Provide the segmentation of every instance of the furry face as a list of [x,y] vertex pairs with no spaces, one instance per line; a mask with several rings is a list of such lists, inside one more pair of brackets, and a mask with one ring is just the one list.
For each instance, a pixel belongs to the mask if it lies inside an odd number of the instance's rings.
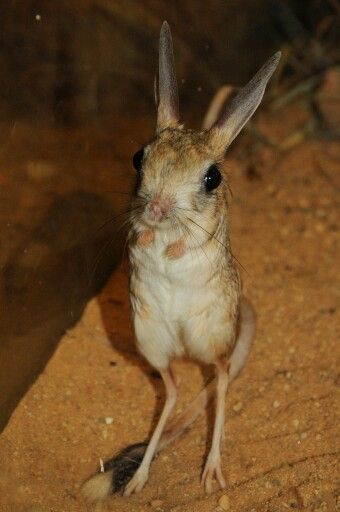
[[221,168],[216,164],[216,153],[207,132],[197,132],[179,127],[177,128],[168,128],[162,131],[149,144],[145,146],[142,153],[138,152],[134,162],[137,173],[137,203],[142,205],[137,218],[149,225],[165,228],[171,225],[175,217],[186,212],[200,216],[209,217],[214,215],[218,202],[225,199],[227,189],[226,176],[222,176]]

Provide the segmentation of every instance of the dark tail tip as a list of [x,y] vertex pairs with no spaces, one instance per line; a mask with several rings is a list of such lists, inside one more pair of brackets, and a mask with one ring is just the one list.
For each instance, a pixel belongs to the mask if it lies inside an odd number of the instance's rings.
[[117,455],[104,463],[104,472],[113,470],[112,481],[112,493],[115,493],[121,490],[129,481],[133,476],[139,467],[143,459],[147,447],[147,443],[136,443],[138,444],[131,445],[124,449]]
[[124,449],[117,455],[104,463],[104,471],[94,475],[83,484],[82,491],[83,494],[89,501],[94,502],[105,499],[111,494],[119,491],[126,486],[126,485],[133,476],[142,462],[147,445],[146,443],[140,443],[131,445]]

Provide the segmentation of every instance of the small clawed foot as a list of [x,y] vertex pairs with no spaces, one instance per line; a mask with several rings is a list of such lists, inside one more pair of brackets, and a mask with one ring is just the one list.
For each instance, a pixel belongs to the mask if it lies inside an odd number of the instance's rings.
[[220,461],[211,461],[208,457],[202,476],[201,482],[204,486],[207,494],[211,494],[214,477],[216,479],[221,489],[223,489],[227,486],[221,469],[221,465]]
[[148,472],[143,470],[142,471],[140,467],[135,474],[130,481],[129,481],[124,490],[124,496],[130,496],[131,494],[140,492],[142,490],[148,479]]

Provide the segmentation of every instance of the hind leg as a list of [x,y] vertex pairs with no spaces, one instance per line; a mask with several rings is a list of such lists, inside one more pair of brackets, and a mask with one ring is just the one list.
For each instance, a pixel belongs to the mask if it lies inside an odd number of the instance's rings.
[[223,435],[223,431],[225,420],[225,398],[228,386],[228,361],[219,361],[216,363],[217,371],[216,406],[216,415],[211,449],[208,456],[202,476],[202,484],[204,485],[206,493],[211,493],[213,480],[215,477],[218,482],[221,489],[225,488],[226,484],[221,467],[221,443]]
[[130,496],[131,494],[139,492],[144,486],[148,479],[150,465],[155,454],[157,446],[161,437],[167,421],[175,405],[177,397],[177,389],[174,377],[171,370],[170,369],[160,372],[163,379],[166,390],[166,398],[163,410],[157,425],[154,431],[145,453],[142,463],[135,474],[125,488],[124,493],[125,496]]

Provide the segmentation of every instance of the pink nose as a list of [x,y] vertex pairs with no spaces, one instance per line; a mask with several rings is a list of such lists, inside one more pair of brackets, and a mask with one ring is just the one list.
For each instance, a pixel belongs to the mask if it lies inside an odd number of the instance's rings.
[[150,203],[148,207],[148,213],[151,219],[156,221],[159,222],[161,221],[169,215],[171,208],[171,202],[169,198],[162,198],[158,197],[153,199]]

